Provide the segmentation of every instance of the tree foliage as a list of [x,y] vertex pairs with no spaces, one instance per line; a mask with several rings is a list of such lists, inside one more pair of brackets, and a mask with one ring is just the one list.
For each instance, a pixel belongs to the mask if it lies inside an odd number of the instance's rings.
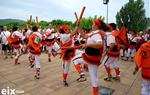
[[[80,20],[83,30],[88,31],[92,29],[92,25],[95,20],[96,18],[97,20],[97,16],[93,16],[95,17],[82,18],[81,21]],[[104,21],[104,17],[102,20]]]
[[11,22],[13,23],[9,23],[4,26],[7,26],[7,29],[11,30],[13,27],[19,27],[17,28],[22,29],[23,25],[24,24],[20,24],[17,22]]
[[26,23],[28,25],[33,24],[31,25],[36,25],[36,23],[34,19],[33,19],[30,24],[30,20],[27,20]]
[[94,18],[91,17],[87,18],[82,18],[80,22],[82,26],[83,30],[88,31],[92,29],[92,25],[95,18],[96,19],[96,17]]
[[[33,25],[37,25],[41,27],[42,29],[47,28],[48,24],[52,24],[52,25],[55,29],[58,28],[59,28],[59,26],[64,25],[68,25],[72,28],[70,29],[74,29],[76,25],[75,23],[77,22],[74,22],[63,20],[58,19],[50,21],[51,22],[46,21],[42,21],[44,20],[38,22],[38,24],[37,24],[35,19],[33,19],[31,24]],[[80,22],[83,28],[83,30],[88,31],[92,29],[92,26],[93,22],[97,17],[98,16],[94,16],[95,17],[82,18]],[[15,22],[6,24],[6,27],[7,25],[8,29],[12,29],[14,25],[15,26],[19,27],[19,28],[21,31],[24,27],[29,26],[30,26],[30,20],[29,19],[23,24],[22,24]],[[103,19],[104,21],[104,18]]]
[[120,27],[124,25],[128,28],[126,29],[137,31],[135,32],[144,31],[146,28],[147,30],[148,24],[148,18],[146,18],[145,13],[144,5],[144,1],[142,0],[129,0],[129,2],[123,6],[119,12],[117,13],[116,17],[116,21],[119,28],[122,28]]
[[57,20],[53,20],[50,22],[54,28],[59,28],[59,26],[64,25],[68,25],[72,28],[70,29],[73,29],[75,28],[75,24],[70,21],[66,21],[58,19]]
[[49,22],[45,21],[40,21],[39,23],[39,27],[40,25],[42,29],[46,28],[48,26]]

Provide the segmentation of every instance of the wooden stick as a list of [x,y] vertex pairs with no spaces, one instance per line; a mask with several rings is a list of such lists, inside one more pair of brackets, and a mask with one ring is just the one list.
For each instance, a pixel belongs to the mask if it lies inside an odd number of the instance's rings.
[[78,20],[79,23],[80,21],[81,20],[86,7],[84,6],[82,9],[80,16]]
[[30,15],[30,26],[32,23],[32,15]]
[[38,16],[36,16],[36,22],[38,25]]
[[74,15],[75,13],[76,21],[78,21],[78,17],[76,12],[75,11]]

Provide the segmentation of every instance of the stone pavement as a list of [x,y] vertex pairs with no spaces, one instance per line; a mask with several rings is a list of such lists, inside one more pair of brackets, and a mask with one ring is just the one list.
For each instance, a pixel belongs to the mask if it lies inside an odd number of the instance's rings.
[[[0,92],[2,90],[1,89],[5,89],[8,87],[11,89],[15,89],[18,91],[24,91],[24,93],[15,95],[91,95],[92,89],[88,74],[89,73],[86,73],[87,77],[87,81],[83,82],[78,82],[75,80],[79,77],[73,65],[70,66],[70,69],[68,79],[69,87],[65,87],[63,86],[62,77],[62,67],[60,63],[62,61],[58,58],[60,57],[52,58],[52,62],[49,63],[46,54],[42,54],[41,57],[41,64],[42,62],[41,69],[41,77],[39,80],[35,80],[34,77],[35,71],[34,69],[29,67],[28,60],[26,55],[21,56],[20,60],[21,64],[19,65],[14,65],[14,61],[11,59],[6,59],[2,58],[2,55],[0,55]],[[134,64],[135,63],[122,61],[120,60],[119,62],[121,70],[121,81],[119,82],[114,81],[110,82],[106,82],[102,79],[106,76],[105,70],[103,65],[100,66],[99,69],[98,75],[99,79],[99,84],[103,86],[111,88],[115,90],[112,95],[140,95],[141,85],[141,78],[140,73],[139,71],[137,75],[133,76],[132,73],[134,69]],[[114,71],[113,74],[114,76]]]

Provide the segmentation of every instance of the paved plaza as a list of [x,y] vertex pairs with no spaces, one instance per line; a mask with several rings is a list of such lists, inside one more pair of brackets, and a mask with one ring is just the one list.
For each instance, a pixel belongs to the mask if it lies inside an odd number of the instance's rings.
[[[52,62],[49,63],[46,54],[42,54],[41,57],[41,77],[39,80],[35,80],[34,77],[35,71],[34,69],[29,67],[28,58],[27,60],[27,55],[25,55],[21,56],[20,61],[21,65],[14,65],[14,61],[10,58],[6,59],[5,60],[1,54],[0,57],[0,90],[5,89],[9,87],[10,89],[14,89],[17,91],[22,91],[25,93],[15,95],[92,95],[92,88],[89,77],[88,72],[85,72],[87,77],[87,81],[83,82],[77,82],[76,79],[78,78],[78,74],[76,70],[75,69],[73,64],[70,65],[70,69],[68,79],[69,87],[64,87],[62,80],[62,70],[61,61],[58,56],[54,58],[52,58]],[[119,61],[121,73],[121,78],[120,82],[116,81],[107,82],[102,79],[107,76],[106,75],[104,67],[102,64],[99,68],[98,76],[99,78],[99,85],[110,88],[115,90],[112,95],[140,95],[141,85],[141,76],[139,71],[138,74],[134,76],[132,73],[134,69],[134,63],[132,62],[127,62],[120,60]],[[114,71],[113,74],[114,76]]]

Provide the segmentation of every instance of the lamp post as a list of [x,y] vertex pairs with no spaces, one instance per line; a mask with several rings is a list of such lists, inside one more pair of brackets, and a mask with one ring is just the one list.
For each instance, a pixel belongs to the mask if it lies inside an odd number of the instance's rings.
[[107,5],[107,14],[106,21],[108,24],[108,6],[109,0],[103,0],[103,4]]

